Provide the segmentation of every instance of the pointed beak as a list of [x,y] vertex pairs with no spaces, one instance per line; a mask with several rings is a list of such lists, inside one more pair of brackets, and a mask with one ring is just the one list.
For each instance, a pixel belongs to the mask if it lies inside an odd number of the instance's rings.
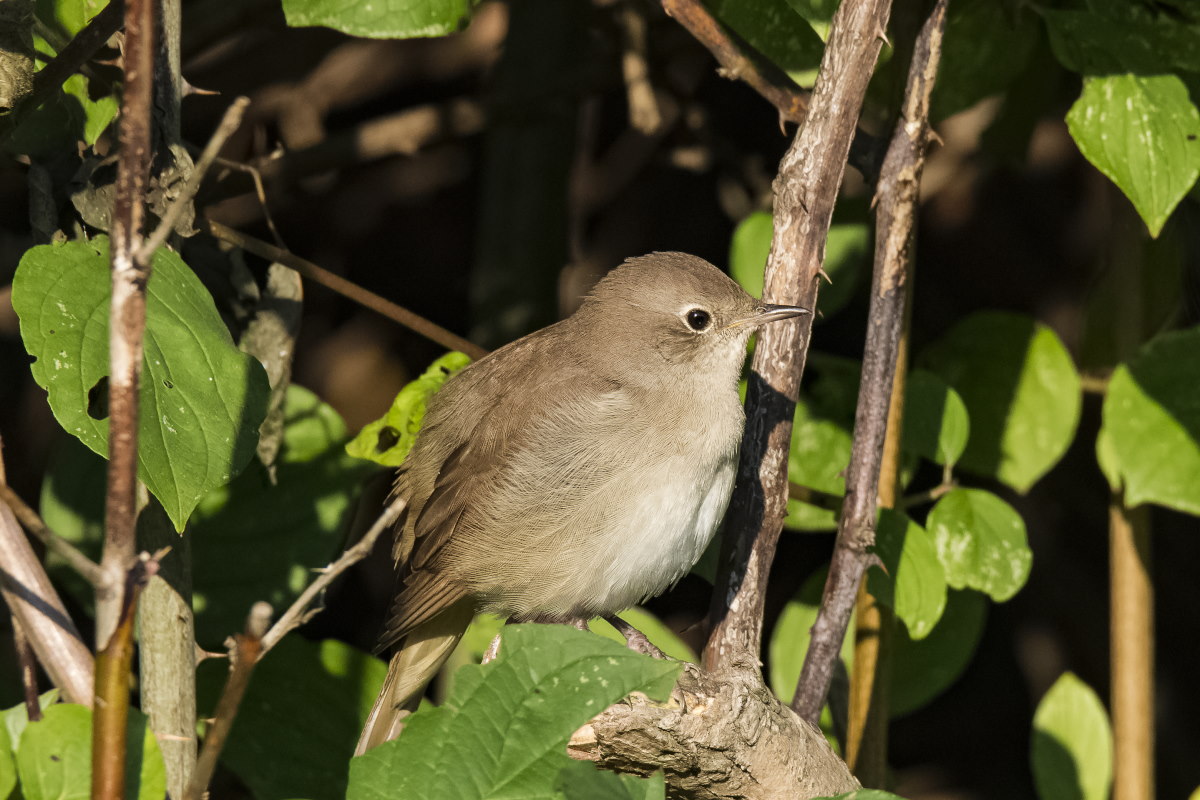
[[781,305],[761,303],[753,313],[732,322],[725,327],[732,328],[747,325],[757,328],[772,322],[794,318],[811,313],[809,309],[797,306]]

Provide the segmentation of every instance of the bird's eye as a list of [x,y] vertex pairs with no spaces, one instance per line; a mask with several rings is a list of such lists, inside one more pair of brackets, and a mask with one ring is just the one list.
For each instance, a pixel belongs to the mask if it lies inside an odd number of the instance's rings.
[[711,316],[706,310],[695,308],[688,311],[685,316],[686,322],[691,329],[698,332],[705,330],[710,324],[711,320]]

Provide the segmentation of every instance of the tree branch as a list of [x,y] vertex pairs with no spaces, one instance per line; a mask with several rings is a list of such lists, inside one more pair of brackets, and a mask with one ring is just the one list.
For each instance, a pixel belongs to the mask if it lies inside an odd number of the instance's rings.
[[96,643],[106,643],[115,629],[121,606],[124,577],[134,558],[137,508],[137,469],[138,389],[142,365],[145,316],[145,290],[149,277],[148,265],[136,257],[141,242],[150,159],[151,136],[150,129],[157,0],[128,0],[125,7],[125,80],[118,128],[119,152],[111,234],[112,286],[109,325],[110,372],[109,377],[109,427],[107,485],[105,504],[105,542],[101,566],[107,575],[107,585],[96,592]]
[[65,560],[70,567],[95,587],[102,586],[105,580],[105,574],[99,565],[68,541],[59,536],[49,528],[37,513],[29,506],[5,483],[0,480],[0,502],[6,504],[23,526],[49,550]]
[[97,653],[96,665],[95,700],[92,737],[92,800],[123,800],[125,784],[125,762],[127,747],[127,723],[130,700],[130,684],[133,653],[134,626],[138,597],[158,566],[156,558],[145,554],[136,560],[126,573],[121,596],[121,605],[115,628],[109,640]]
[[[786,510],[788,496],[787,455],[800,378],[804,367],[814,314],[799,320],[770,326],[759,334],[747,394],[747,423],[741,451],[738,481],[727,518],[721,570],[709,614],[713,627],[704,654],[705,669],[718,669],[736,655],[759,653],[766,584]],[[782,161],[775,183],[774,237],[766,269],[764,300],[815,308],[824,246],[866,89],[879,52],[890,9],[890,0],[844,0],[835,15],[807,116]]]
[[366,557],[383,531],[392,528],[406,504],[406,499],[397,498],[391,501],[360,541],[348,549],[335,561],[323,569],[318,578],[314,580],[262,638],[262,655],[274,647],[286,634],[303,624],[317,612],[307,609],[320,593],[339,575],[355,563]]
[[123,1],[114,0],[103,9],[61,49],[59,54],[34,75],[32,92],[23,101],[22,110],[32,111],[42,105],[72,75],[79,71],[123,24]]
[[262,639],[270,622],[271,606],[264,602],[258,602],[252,608],[248,616],[243,634],[235,636],[231,651],[230,672],[214,712],[214,720],[205,735],[203,748],[197,760],[195,769],[183,795],[183,800],[200,800],[204,797],[250,680],[254,668],[264,652]]
[[[91,705],[93,700],[94,665],[92,655],[48,578],[42,565],[8,505],[0,504],[0,595],[25,632],[43,669],[69,702]],[[0,458],[0,484],[4,484],[4,466]]]
[[705,800],[800,800],[837,795],[860,788],[844,762],[834,753],[819,730],[804,722],[778,701],[760,679],[756,661],[736,660],[718,676],[688,664],[667,704],[658,706],[637,695],[604,711],[572,736],[567,752],[577,759],[592,760],[605,769],[644,775],[662,769],[671,788],[669,795]]
[[815,723],[824,704],[832,673],[875,538],[879,475],[901,335],[907,307],[906,265],[911,256],[920,179],[930,135],[928,117],[929,101],[938,67],[947,0],[937,0],[917,39],[910,66],[904,104],[883,164],[877,196],[876,252],[870,311],[850,463],[846,473],[847,492],[830,570],[792,707],[804,718]]
[[202,224],[210,235],[235,245],[253,254],[291,268],[303,276],[332,290],[378,313],[451,350],[457,350],[477,359],[487,354],[487,350],[386,299],[288,251],[209,219],[205,219]]

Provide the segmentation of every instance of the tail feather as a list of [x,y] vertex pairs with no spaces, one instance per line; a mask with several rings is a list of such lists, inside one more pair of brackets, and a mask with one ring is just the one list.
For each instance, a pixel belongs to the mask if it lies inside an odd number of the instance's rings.
[[449,657],[465,631],[474,614],[473,603],[466,599],[453,604],[441,613],[407,633],[390,660],[387,676],[366,722],[354,755],[359,755],[376,746],[397,737],[402,732],[404,719],[417,709],[426,686]]

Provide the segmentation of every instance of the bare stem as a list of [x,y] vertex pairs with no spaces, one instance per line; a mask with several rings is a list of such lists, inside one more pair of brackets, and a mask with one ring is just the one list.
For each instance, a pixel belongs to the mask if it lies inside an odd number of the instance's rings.
[[1154,796],[1154,658],[1153,584],[1150,568],[1151,529],[1148,509],[1145,505],[1132,509],[1125,507],[1123,497],[1116,493],[1111,500],[1109,514],[1110,548],[1111,701],[1114,735],[1114,800],[1151,800]]
[[[730,505],[721,567],[710,613],[713,628],[704,652],[705,669],[718,669],[736,656],[759,653],[766,582],[786,511],[788,495],[787,458],[794,410],[811,334],[811,315],[797,321],[771,325],[759,335],[747,392],[747,421],[740,459],[738,483]],[[807,116],[783,159],[775,182],[774,237],[766,270],[764,300],[815,308],[824,245],[866,90],[877,58],[890,9],[890,0],[846,0],[836,11]]]
[[137,506],[137,449],[139,386],[142,365],[145,316],[145,291],[149,276],[149,266],[138,259],[145,212],[144,204],[150,160],[151,136],[150,129],[157,0],[128,0],[125,7],[125,79],[118,130],[119,152],[111,234],[112,285],[109,333],[110,364],[109,403],[108,479],[105,506],[105,542],[101,565],[108,583],[96,592],[97,644],[107,643],[115,629],[121,606],[124,578],[134,559]]
[[260,601],[252,608],[247,620],[244,633],[236,636],[230,653],[231,662],[230,672],[214,713],[214,719],[204,738],[204,744],[182,800],[201,800],[205,794],[249,683],[252,672],[264,652],[262,640],[270,620],[272,610],[270,605]]
[[847,493],[829,574],[792,706],[803,718],[815,724],[825,701],[833,671],[874,542],[880,468],[888,423],[890,402],[907,305],[906,265],[911,257],[920,179],[929,138],[928,108],[939,61],[947,0],[937,0],[917,39],[913,53],[903,107],[883,165],[878,189],[876,250],[870,312],[850,463],[847,469]]
[[42,716],[39,699],[36,670],[37,666],[36,657],[29,639],[17,615],[11,615],[14,643],[23,691],[24,702],[26,707],[27,717],[31,722],[40,720]]
[[360,541],[348,549],[336,560],[322,570],[320,575],[305,590],[262,638],[262,649],[263,655],[272,648],[288,633],[306,622],[317,612],[308,608],[321,592],[330,585],[335,578],[351,566],[366,557],[383,531],[393,526],[406,504],[406,499],[396,497],[384,510]]
[[149,263],[154,253],[166,240],[172,231],[181,214],[194,199],[205,176],[226,141],[239,128],[246,108],[250,101],[245,97],[237,97],[226,111],[221,121],[201,154],[178,197],[174,199],[151,236],[137,250],[136,259],[143,263]]
[[117,623],[109,640],[97,653],[92,746],[92,800],[123,800],[125,783],[125,761],[127,746],[127,723],[130,700],[129,692],[133,654],[134,625],[138,598],[147,581],[157,570],[157,560],[143,553],[142,558],[135,559],[125,577]]
[[457,350],[477,359],[487,354],[487,350],[388,300],[283,249],[207,218],[203,224],[211,235],[270,261],[282,264],[310,279],[384,316],[449,349]]

